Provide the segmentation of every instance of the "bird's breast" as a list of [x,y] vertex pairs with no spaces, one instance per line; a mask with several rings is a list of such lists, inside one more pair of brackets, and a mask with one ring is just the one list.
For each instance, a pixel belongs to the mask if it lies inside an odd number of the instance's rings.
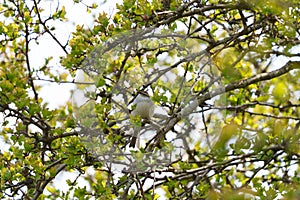
[[143,102],[139,102],[136,107],[134,111],[133,110],[133,115],[138,115],[142,118],[145,119],[149,119],[153,116],[154,108],[153,104],[152,102],[142,101]]

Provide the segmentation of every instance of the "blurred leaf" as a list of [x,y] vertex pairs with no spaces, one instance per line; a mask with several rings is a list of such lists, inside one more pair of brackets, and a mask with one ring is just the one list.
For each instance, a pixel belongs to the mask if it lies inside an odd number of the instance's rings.
[[279,101],[281,103],[287,102],[290,98],[290,91],[288,87],[285,82],[280,81],[276,83],[275,86],[272,91],[272,95],[274,96],[275,100]]

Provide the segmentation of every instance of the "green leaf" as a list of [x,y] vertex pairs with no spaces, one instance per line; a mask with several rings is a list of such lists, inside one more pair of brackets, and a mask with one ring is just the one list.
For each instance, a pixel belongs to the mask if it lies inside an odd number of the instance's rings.
[[290,91],[288,87],[285,82],[281,81],[280,81],[276,83],[275,86],[272,91],[272,95],[274,96],[275,100],[276,100],[282,103],[285,102],[287,102],[290,98]]
[[100,87],[104,86],[105,84],[106,83],[104,78],[103,77],[99,77],[97,82],[96,85],[97,88]]

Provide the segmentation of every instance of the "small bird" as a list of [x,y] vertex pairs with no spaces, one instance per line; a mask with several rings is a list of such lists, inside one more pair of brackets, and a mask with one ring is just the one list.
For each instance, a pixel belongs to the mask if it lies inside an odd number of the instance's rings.
[[[151,120],[151,119],[154,114],[155,105],[153,101],[151,99],[149,95],[146,91],[139,91],[138,94],[133,103],[136,106],[132,113],[133,116],[140,116],[141,118],[142,119],[147,120]],[[134,131],[132,139],[130,143],[129,147],[135,147],[138,134],[139,134],[140,128],[141,127],[134,127]]]

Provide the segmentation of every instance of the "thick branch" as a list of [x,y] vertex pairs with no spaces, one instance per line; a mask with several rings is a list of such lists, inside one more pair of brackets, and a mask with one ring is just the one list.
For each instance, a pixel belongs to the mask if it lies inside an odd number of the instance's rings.
[[50,177],[46,180],[38,187],[37,186],[36,191],[33,198],[31,199],[34,200],[38,199],[43,192],[45,188],[57,175],[58,174],[65,169],[67,165],[66,164],[62,164],[56,171],[55,175]]
[[221,94],[237,89],[242,88],[244,88],[252,84],[267,80],[269,80],[280,76],[294,69],[300,69],[300,61],[289,61],[288,63],[281,68],[278,69],[267,73],[263,73],[256,75],[253,76],[249,78],[245,79],[232,83],[229,84],[223,87],[220,87],[202,96],[200,96],[193,102],[189,105],[187,106],[181,111],[179,117],[178,115],[179,120],[188,115],[193,111],[200,105],[202,105],[205,101],[210,99]]
[[287,64],[282,67],[276,70],[267,73],[263,73],[232,83],[229,84],[223,87],[220,87],[202,96],[197,97],[197,98],[188,105],[182,109],[180,113],[179,113],[169,120],[169,123],[164,127],[157,132],[157,137],[153,145],[151,145],[147,148],[151,151],[154,147],[158,146],[159,143],[166,133],[172,129],[179,121],[193,112],[198,106],[202,105],[205,101],[217,96],[236,89],[243,88],[244,88],[252,84],[267,80],[269,80],[280,76],[294,69],[300,69],[300,61],[289,61]]
[[224,91],[226,92],[241,88],[244,88],[252,84],[267,80],[269,80],[280,76],[294,69],[300,69],[300,61],[289,61],[287,64],[282,67],[276,70],[269,72],[258,74],[246,79],[245,79],[232,83],[229,84],[224,87],[217,88],[216,90],[210,93],[205,94],[203,97],[199,98],[199,105],[200,105],[205,101],[211,98],[224,93]]

